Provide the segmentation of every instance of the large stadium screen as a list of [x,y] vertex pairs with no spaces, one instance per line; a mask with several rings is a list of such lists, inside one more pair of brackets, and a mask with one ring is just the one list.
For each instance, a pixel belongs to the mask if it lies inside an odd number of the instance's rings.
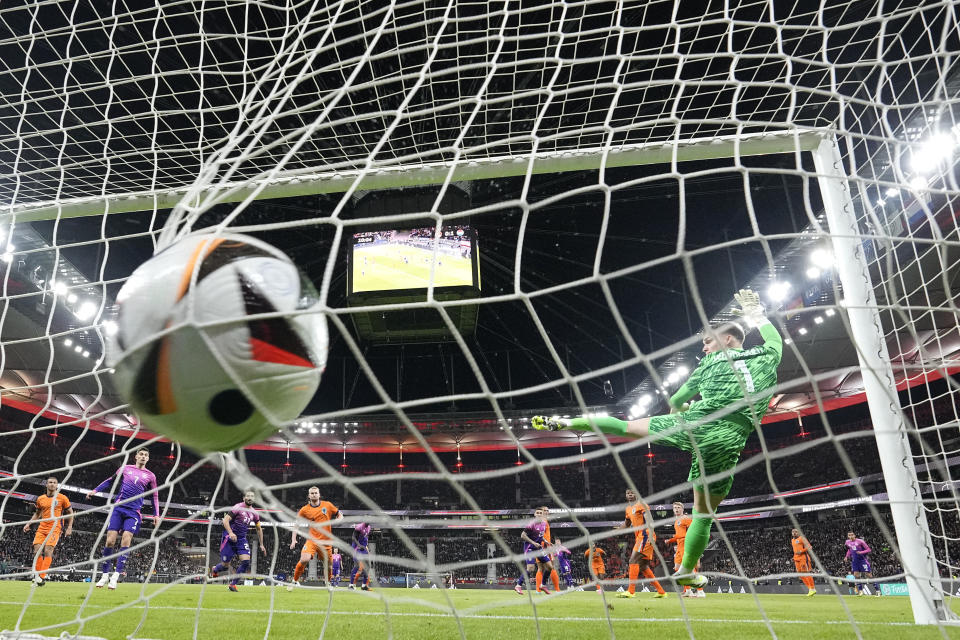
[[433,241],[437,228],[431,227],[403,230],[381,230],[354,234],[350,254],[350,274],[349,293],[427,289],[432,274],[434,287],[473,287],[479,289],[480,284],[477,260],[477,240],[475,232],[468,226],[442,226],[440,239]]

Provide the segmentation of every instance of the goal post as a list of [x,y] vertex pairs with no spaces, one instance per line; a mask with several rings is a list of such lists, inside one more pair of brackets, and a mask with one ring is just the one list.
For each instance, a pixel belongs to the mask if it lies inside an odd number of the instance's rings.
[[924,501],[913,464],[905,418],[900,405],[889,352],[883,335],[881,319],[868,264],[865,258],[855,208],[837,139],[832,136],[823,139],[813,155],[821,191],[843,297],[838,303],[847,313],[849,328],[863,375],[863,383],[881,463],[896,535],[895,543],[902,561],[915,622],[919,624],[935,624],[955,618],[945,604],[932,541],[923,505]]
[[620,167],[813,151],[825,134],[815,129],[799,129],[701,138],[680,138],[672,141],[583,148],[510,156],[501,155],[466,159],[455,162],[395,163],[379,165],[366,169],[335,170],[323,172],[290,172],[265,180],[259,179],[156,191],[85,197],[49,202],[12,204],[0,209],[0,224],[9,219],[22,222],[167,209],[183,204],[194,206],[206,200],[206,205],[241,202],[253,194],[258,200],[355,191],[372,191],[396,188],[440,185],[446,182],[466,181]]

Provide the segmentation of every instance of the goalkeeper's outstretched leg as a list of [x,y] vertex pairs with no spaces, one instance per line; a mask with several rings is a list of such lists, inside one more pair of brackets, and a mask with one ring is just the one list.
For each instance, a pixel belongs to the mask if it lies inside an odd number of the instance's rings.
[[[693,573],[708,542],[716,508],[729,492],[733,481],[732,473],[749,436],[759,424],[768,407],[782,354],[781,335],[765,316],[757,294],[750,290],[741,290],[734,296],[740,306],[739,313],[759,330],[763,343],[748,349],[743,348],[745,333],[740,324],[730,323],[704,331],[703,350],[705,355],[688,379],[669,400],[670,414],[625,421],[613,417],[568,419],[553,417],[535,416],[531,422],[534,429],[590,431],[631,438],[650,438],[656,443],[691,452],[692,461],[688,479],[693,485],[694,495],[693,521],[687,531],[682,564],[675,577],[677,583],[700,588],[707,582],[707,577]],[[698,394],[701,399],[690,404]]]

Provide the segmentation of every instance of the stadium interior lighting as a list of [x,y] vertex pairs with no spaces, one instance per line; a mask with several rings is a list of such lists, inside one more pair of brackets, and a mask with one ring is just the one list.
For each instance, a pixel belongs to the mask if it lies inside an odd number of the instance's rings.
[[798,329],[798,333],[801,335],[806,335],[807,333],[807,329],[804,327],[799,327]]
[[674,384],[679,381],[680,375],[676,372],[672,372],[667,376],[666,381],[669,384]]
[[812,280],[820,278],[821,274],[821,270],[818,267],[812,266],[807,269],[805,273],[807,278]]
[[652,396],[648,395],[650,394],[644,394],[639,400],[640,403],[644,405],[649,404],[652,400]]
[[72,346],[73,342],[71,338],[65,338],[63,344],[68,347]]
[[90,356],[90,352],[87,350],[83,350],[81,355],[88,358]]
[[815,316],[813,320],[815,324],[821,324],[825,321],[824,320],[822,316]]
[[916,191],[922,190],[928,187],[929,183],[927,179],[923,176],[916,176],[911,178],[909,182],[909,186]]
[[783,341],[784,344],[791,344],[793,343],[792,339],[788,338],[785,338]]
[[827,308],[824,312],[826,316],[830,317],[834,316],[836,312],[831,308]]
[[91,319],[96,313],[97,309],[97,305],[90,301],[84,301],[79,306],[74,313],[79,320],[84,321]]
[[57,295],[64,295],[67,293],[68,289],[67,285],[61,281],[53,281],[50,286],[51,290]]
[[933,170],[943,162],[950,159],[956,146],[956,140],[948,133],[938,133],[923,142],[920,147],[913,152],[911,158],[911,168],[920,173],[927,173]]
[[826,270],[832,268],[834,263],[834,257],[831,250],[821,247],[811,251],[809,258],[811,264],[816,267],[822,270]]
[[877,207],[881,207],[881,208],[885,205],[886,201],[884,198],[881,198],[877,200],[876,205]]
[[108,336],[112,336],[116,334],[118,330],[118,326],[116,322],[111,320],[103,322],[103,327],[104,333]]
[[76,353],[82,353],[83,349],[81,345],[76,345],[74,349]]
[[683,366],[679,366],[676,371],[678,375],[683,376],[688,375],[689,371],[688,367]]
[[792,287],[791,283],[783,281],[785,282],[772,282],[767,289],[767,297],[776,302],[779,302],[785,299],[789,293]]
[[890,187],[886,189],[885,193],[886,197],[894,197],[898,195],[900,190],[894,187]]

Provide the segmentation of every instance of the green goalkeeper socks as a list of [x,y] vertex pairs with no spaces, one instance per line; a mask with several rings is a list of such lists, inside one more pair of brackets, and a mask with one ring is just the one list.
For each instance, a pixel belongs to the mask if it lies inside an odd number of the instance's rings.
[[684,573],[693,573],[706,547],[709,542],[713,519],[712,515],[704,514],[693,511],[692,522],[687,530],[684,542],[684,553],[682,563]]
[[585,431],[591,432],[595,430],[593,425],[602,432],[610,435],[621,436],[626,436],[628,423],[613,417],[598,417],[590,419],[582,418],[575,418],[570,420],[565,428],[570,430]]

